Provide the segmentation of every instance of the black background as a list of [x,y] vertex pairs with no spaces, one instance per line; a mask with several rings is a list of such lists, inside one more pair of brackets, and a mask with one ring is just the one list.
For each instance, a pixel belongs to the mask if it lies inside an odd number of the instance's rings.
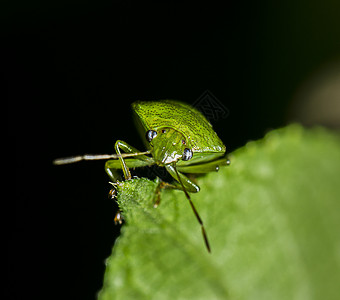
[[1,70],[5,78],[8,110],[8,140],[9,187],[15,190],[15,197],[5,196],[3,202],[9,206],[5,228],[9,229],[8,263],[10,299],[94,299],[97,291],[101,288],[105,261],[120,230],[112,223],[116,207],[107,197],[110,187],[101,162],[92,162],[58,167],[52,166],[52,160],[58,157],[87,153],[112,153],[115,140],[122,139],[142,150],[143,146],[131,118],[130,104],[136,100],[176,99],[193,103],[208,89],[229,111],[228,117],[214,122],[214,128],[231,152],[249,140],[261,138],[268,130],[285,125],[292,97],[302,82],[321,65],[340,57],[340,36],[339,5],[334,1],[291,1],[234,1],[221,4],[203,3],[153,3],[149,1],[99,1],[94,3],[81,1],[11,1],[0,10],[3,47]]

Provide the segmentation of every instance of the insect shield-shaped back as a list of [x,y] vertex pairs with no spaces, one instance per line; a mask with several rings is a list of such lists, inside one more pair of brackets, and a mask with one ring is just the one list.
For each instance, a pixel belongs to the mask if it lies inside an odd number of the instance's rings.
[[[221,153],[221,154],[225,153],[225,146],[214,131],[212,126],[202,113],[189,105],[178,101],[168,100],[164,100],[160,101],[137,101],[132,104],[132,108],[134,112],[134,119],[141,135],[144,136],[147,131],[152,130],[157,131],[158,135],[160,134],[159,129],[164,128],[170,128],[178,131],[182,133],[186,140],[187,144],[193,153],[198,152]],[[145,141],[147,147],[149,147],[148,136]]]

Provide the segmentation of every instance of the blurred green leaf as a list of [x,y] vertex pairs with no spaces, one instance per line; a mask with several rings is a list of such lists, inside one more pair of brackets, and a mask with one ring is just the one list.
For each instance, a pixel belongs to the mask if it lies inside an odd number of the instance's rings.
[[210,255],[204,245],[199,226],[182,191],[167,190],[162,192],[162,202],[157,209],[151,207],[156,183],[144,178],[123,182],[118,185],[118,204],[124,212],[126,223],[122,228],[122,234],[114,246],[112,255],[108,258],[103,288],[98,295],[100,300],[117,299],[338,299],[340,278],[340,141],[338,136],[321,128],[306,130],[296,124],[268,133],[263,140],[252,142],[231,154],[231,165],[215,173],[210,173],[198,180],[202,191],[191,196],[205,223],[212,250]]

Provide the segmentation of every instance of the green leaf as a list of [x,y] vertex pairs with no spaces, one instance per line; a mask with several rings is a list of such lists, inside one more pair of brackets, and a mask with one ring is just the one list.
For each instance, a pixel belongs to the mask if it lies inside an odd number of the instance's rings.
[[217,173],[211,173],[198,179],[201,191],[191,196],[205,224],[212,250],[210,255],[205,248],[199,225],[183,192],[175,190],[164,190],[159,208],[153,208],[153,200],[156,183],[144,178],[119,183],[117,187],[117,199],[126,221],[122,228],[122,233],[114,246],[112,255],[107,260],[104,285],[99,294],[99,300],[118,299],[338,299],[340,292],[340,143],[339,136],[320,128],[306,130],[296,124],[268,133],[263,140],[252,142],[231,154],[231,166],[223,168]]

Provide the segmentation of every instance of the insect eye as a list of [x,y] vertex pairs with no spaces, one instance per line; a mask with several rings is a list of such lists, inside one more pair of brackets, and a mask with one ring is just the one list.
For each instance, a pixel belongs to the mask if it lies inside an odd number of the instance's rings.
[[185,148],[183,153],[182,160],[187,161],[191,159],[193,155],[193,153],[191,149],[187,148]]
[[148,130],[146,133],[146,138],[148,142],[150,142],[157,136],[157,132],[153,130]]

